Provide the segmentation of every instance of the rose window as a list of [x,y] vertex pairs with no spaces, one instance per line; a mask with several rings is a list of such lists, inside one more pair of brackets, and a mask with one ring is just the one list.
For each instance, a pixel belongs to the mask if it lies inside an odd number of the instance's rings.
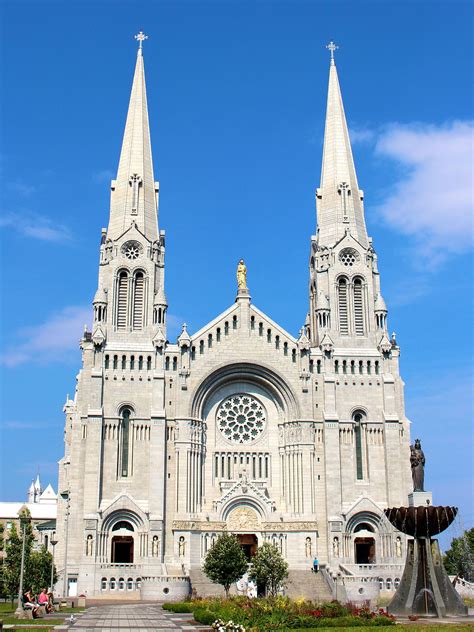
[[122,248],[122,252],[128,259],[133,260],[137,259],[141,253],[142,247],[138,242],[131,241],[125,243]]
[[354,249],[350,248],[345,248],[347,249],[342,250],[339,256],[340,261],[347,267],[351,267],[358,261],[359,257],[358,253]]
[[217,411],[217,423],[220,431],[225,438],[233,442],[242,444],[251,442],[258,438],[262,433],[264,429],[266,420],[266,415],[265,410],[261,403],[252,396],[244,394],[236,394],[229,397],[222,402]]

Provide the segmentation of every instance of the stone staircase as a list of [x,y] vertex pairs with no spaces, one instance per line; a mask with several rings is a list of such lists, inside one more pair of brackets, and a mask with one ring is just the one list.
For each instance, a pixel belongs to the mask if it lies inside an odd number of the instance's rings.
[[[332,595],[326,581],[321,573],[314,573],[308,569],[303,570],[296,570],[290,571],[287,583],[285,590],[285,594],[292,598],[303,598],[310,599],[317,602],[332,601]],[[195,589],[198,596],[224,596],[224,589],[219,585],[211,583],[200,569],[191,569],[189,574],[191,585],[191,589]],[[235,584],[233,584],[230,591],[231,594],[237,594]]]
[[333,600],[331,591],[324,577],[320,572],[314,573],[309,569],[303,570],[290,570],[285,591],[286,595],[294,599],[301,598],[305,598],[319,603]]

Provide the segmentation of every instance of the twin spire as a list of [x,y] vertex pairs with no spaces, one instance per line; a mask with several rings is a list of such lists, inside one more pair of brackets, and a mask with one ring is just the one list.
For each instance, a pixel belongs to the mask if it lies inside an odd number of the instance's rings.
[[158,201],[158,185],[154,179],[147,100],[142,45],[147,36],[141,32],[135,36],[139,43],[138,51],[125,129],[116,180],[112,181],[111,204],[108,238],[115,239],[124,233],[134,221],[139,229],[152,241],[158,239],[157,211]]
[[321,181],[320,187],[317,191],[318,239],[319,245],[332,246],[344,236],[347,230],[365,247],[369,246],[365,223],[363,205],[363,194],[358,185],[337,71],[334,59],[334,52],[338,47],[331,41],[327,47],[330,51],[331,56],[322,166]]
[[[111,206],[108,237],[115,240],[128,229],[133,220],[142,232],[152,241],[158,239],[157,211],[158,201],[158,185],[154,179],[142,45],[147,36],[141,32],[135,37],[139,43],[137,59],[116,181],[112,181]],[[318,244],[331,247],[344,236],[348,230],[364,247],[368,246],[363,207],[363,194],[358,185],[337,71],[334,59],[334,52],[338,47],[331,41],[327,47],[331,54],[321,180],[320,187],[317,191]]]

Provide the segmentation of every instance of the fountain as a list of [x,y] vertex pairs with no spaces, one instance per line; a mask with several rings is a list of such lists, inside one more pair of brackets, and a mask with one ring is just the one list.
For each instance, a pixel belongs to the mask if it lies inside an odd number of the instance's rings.
[[392,614],[402,616],[416,615],[441,617],[452,615],[467,615],[467,608],[451,583],[444,567],[438,541],[432,537],[444,531],[454,520],[458,511],[456,507],[432,506],[431,501],[431,494],[424,491],[424,469],[425,459],[419,439],[411,448],[411,462],[414,491],[409,496],[409,507],[389,508],[384,510],[386,517],[396,529],[412,537],[407,542],[407,554],[404,573],[399,586],[387,609]]

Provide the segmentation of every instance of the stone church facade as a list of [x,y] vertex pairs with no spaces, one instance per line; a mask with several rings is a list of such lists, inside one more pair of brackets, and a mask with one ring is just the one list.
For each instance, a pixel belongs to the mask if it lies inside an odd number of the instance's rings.
[[350,581],[364,576],[377,582],[401,576],[405,541],[382,516],[384,507],[406,504],[411,481],[409,465],[409,423],[404,413],[403,383],[399,374],[399,346],[387,331],[387,309],[382,297],[376,252],[366,230],[362,191],[358,185],[335,63],[331,57],[321,184],[316,193],[317,231],[310,241],[309,308],[304,325],[296,338],[255,306],[241,277],[236,297],[227,310],[192,335],[184,325],[176,342],[168,341],[165,284],[165,231],[158,228],[159,183],[154,180],[142,47],[138,53],[117,176],[111,185],[110,220],[101,238],[98,287],[93,303],[94,327],[81,338],[82,360],[74,399],[65,401],[65,453],[59,464],[58,541],[56,560],[60,574],[59,586],[72,594],[173,598],[188,594],[194,585],[206,591],[200,568],[207,551],[222,531],[235,532],[249,557],[264,540],[275,543],[289,563],[291,580],[308,571],[316,555],[331,589],[331,575],[340,573]]

